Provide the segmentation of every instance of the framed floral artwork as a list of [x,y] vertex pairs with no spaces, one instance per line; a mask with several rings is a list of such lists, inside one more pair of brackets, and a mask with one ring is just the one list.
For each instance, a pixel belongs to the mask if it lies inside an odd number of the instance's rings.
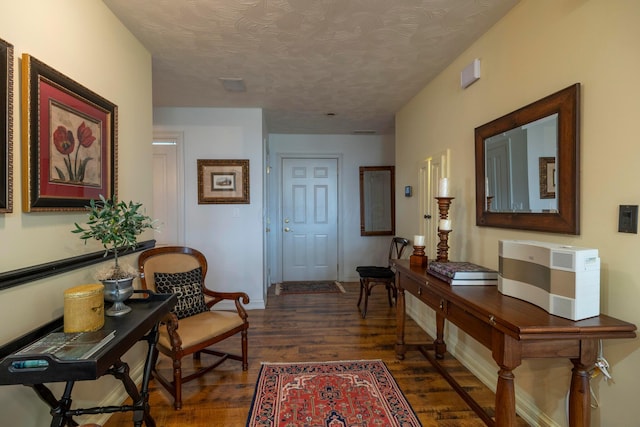
[[28,54],[22,54],[22,68],[23,160],[25,167],[23,174],[23,212],[50,211],[66,211],[85,210],[91,199],[98,199],[101,194],[106,198],[114,198],[117,192],[117,106]]
[[13,71],[14,66],[13,61],[13,46],[0,38],[0,115],[2,118],[0,121],[0,213],[11,213],[13,202],[13,190],[12,186],[13,176],[13,89],[14,80]]
[[198,204],[249,204],[249,160],[221,160],[197,159],[198,181]]

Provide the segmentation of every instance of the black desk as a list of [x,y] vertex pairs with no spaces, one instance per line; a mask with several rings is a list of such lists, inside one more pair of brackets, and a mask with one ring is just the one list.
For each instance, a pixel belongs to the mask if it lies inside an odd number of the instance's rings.
[[[141,427],[143,420],[146,426],[155,427],[155,423],[150,414],[148,400],[148,385],[157,354],[154,350],[158,337],[158,327],[160,320],[176,305],[176,296],[168,294],[156,294],[146,291],[135,291],[139,294],[147,294],[148,298],[130,299],[126,302],[132,309],[131,313],[118,317],[105,317],[104,329],[116,331],[115,337],[105,346],[87,359],[79,360],[61,360],[49,355],[44,355],[38,358],[47,360],[49,366],[37,368],[16,370],[10,368],[13,362],[30,359],[34,356],[15,356],[15,352],[49,332],[62,331],[64,319],[60,318],[9,343],[0,348],[0,385],[22,384],[32,388],[43,401],[50,405],[52,417],[51,427],[78,426],[72,416],[81,415],[132,411],[134,426]],[[71,394],[75,381],[94,380],[106,374],[111,375],[120,380],[133,401],[132,405],[71,409]],[[148,345],[142,384],[139,390],[129,375],[129,366],[120,359],[134,344],[142,340],[147,341]],[[56,399],[45,383],[67,382],[62,398]]]

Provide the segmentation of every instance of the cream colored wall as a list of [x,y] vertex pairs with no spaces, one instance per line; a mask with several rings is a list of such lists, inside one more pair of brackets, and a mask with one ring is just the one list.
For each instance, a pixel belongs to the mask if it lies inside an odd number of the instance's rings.
[[[407,104],[397,115],[396,134],[397,186],[417,185],[420,160],[447,148],[451,149],[451,183],[455,199],[452,206],[453,231],[450,236],[450,259],[468,260],[496,268],[498,239],[529,239],[598,248],[601,259],[601,312],[640,325],[640,277],[637,270],[640,236],[617,232],[618,204],[640,204],[639,168],[640,146],[637,142],[637,130],[640,108],[640,87],[637,76],[640,69],[640,3],[635,0],[523,0],[506,17],[478,40]],[[582,83],[580,178],[581,235],[573,236],[479,227],[475,226],[474,153],[474,128],[576,82]],[[640,364],[640,339],[605,341],[604,354],[610,363],[614,382],[604,382],[601,375],[591,382],[601,406],[592,412],[592,426],[638,426],[640,408],[637,404],[637,383]],[[527,361],[515,371],[519,408],[531,423],[542,425],[565,425],[565,395],[568,390],[571,364],[566,359]],[[488,351],[453,327],[448,327],[449,348],[489,384],[494,384],[496,367]],[[399,234],[412,235],[417,233],[417,198],[397,197]],[[466,90],[459,88],[459,72],[475,58],[481,59],[481,79]],[[421,317],[428,329],[433,330],[433,320],[428,315]]]
[[[21,128],[21,93],[20,89],[21,55],[27,53],[107,99],[118,106],[118,130],[119,144],[118,167],[119,195],[122,200],[133,199],[151,207],[151,145],[152,135],[151,56],[100,1],[72,0],[22,0],[13,2],[5,1],[0,8],[0,37],[14,45],[14,173],[13,177],[14,213],[0,215],[0,271],[3,272],[99,250],[99,245],[85,245],[70,232],[74,223],[85,220],[83,213],[22,213]],[[92,273],[96,267],[86,269],[0,291],[0,343],[4,343],[62,314],[64,289],[84,283],[93,282]],[[35,426],[48,425],[50,421],[48,409],[29,388],[21,386],[2,386],[0,390],[0,411],[5,425]],[[92,402],[113,398],[115,382],[107,377],[95,383],[77,384],[75,400]],[[130,256],[125,259],[131,263],[137,258]],[[153,238],[150,233],[142,239]]]

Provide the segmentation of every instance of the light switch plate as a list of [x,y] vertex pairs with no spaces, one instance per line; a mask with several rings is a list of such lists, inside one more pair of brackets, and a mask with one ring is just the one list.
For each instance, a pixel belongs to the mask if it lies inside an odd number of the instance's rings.
[[637,234],[638,228],[638,205],[619,205],[619,218],[618,231],[620,232]]
[[405,197],[411,197],[412,195],[412,187],[410,186],[405,186]]

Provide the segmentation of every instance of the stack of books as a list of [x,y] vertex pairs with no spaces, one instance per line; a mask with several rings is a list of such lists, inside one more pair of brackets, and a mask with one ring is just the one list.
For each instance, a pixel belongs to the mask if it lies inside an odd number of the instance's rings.
[[432,275],[452,285],[497,285],[498,275],[497,271],[475,264],[468,262],[443,262],[431,261],[428,266],[427,273]]

